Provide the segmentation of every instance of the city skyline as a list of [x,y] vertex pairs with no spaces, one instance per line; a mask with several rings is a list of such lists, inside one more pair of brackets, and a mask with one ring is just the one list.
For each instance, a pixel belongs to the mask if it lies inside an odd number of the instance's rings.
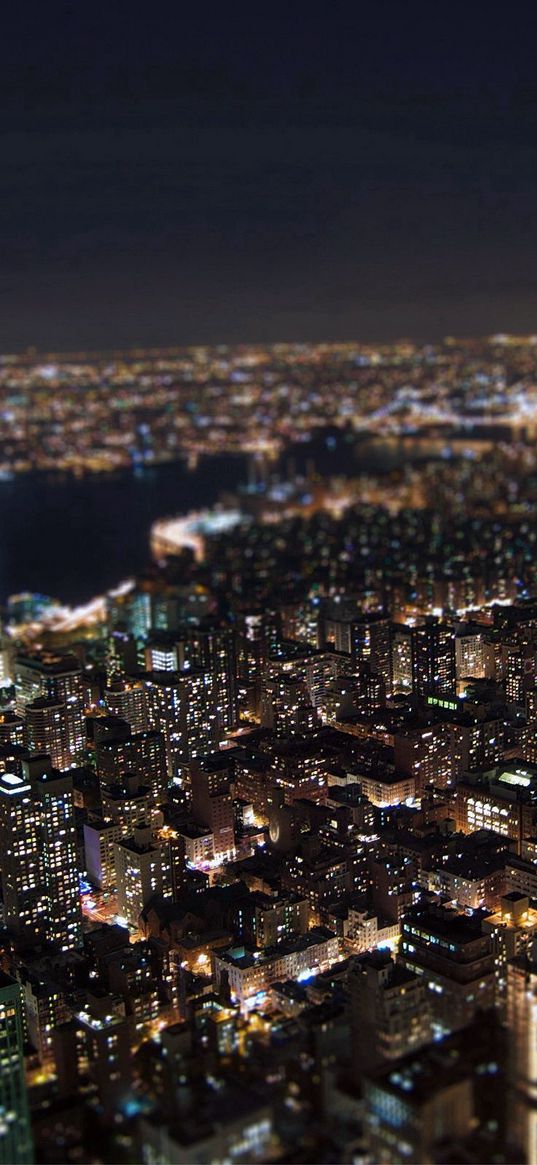
[[537,1165],[537,167],[537,87],[532,33],[516,8],[359,4],[348,18],[324,3],[282,17],[210,7],[195,13],[119,0],[88,6],[62,1],[8,11],[0,73],[0,131],[3,135],[0,309],[0,1165]]

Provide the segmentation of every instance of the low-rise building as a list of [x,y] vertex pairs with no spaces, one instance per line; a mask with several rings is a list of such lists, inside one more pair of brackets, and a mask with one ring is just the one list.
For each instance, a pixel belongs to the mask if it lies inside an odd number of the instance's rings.
[[220,986],[222,978],[226,974],[232,995],[242,1004],[265,992],[275,982],[288,979],[302,980],[317,971],[329,968],[339,957],[338,939],[334,933],[324,928],[313,928],[303,935],[262,951],[248,949],[244,946],[233,947],[224,952],[213,954],[213,971],[216,989]]

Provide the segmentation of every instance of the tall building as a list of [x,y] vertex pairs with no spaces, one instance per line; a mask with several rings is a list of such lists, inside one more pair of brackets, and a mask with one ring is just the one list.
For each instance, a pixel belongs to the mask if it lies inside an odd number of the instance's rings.
[[91,1000],[75,1017],[84,1042],[84,1059],[90,1079],[97,1089],[98,1096],[106,1117],[115,1113],[125,1102],[129,1095],[132,1076],[132,1055],[129,1024],[125,1016],[124,1006],[118,1008],[113,998],[107,997]]
[[286,802],[290,804],[303,797],[320,802],[326,801],[329,764],[328,758],[315,737],[310,735],[309,737],[278,741],[271,751],[273,780],[273,784],[283,788]]
[[446,714],[451,740],[451,752],[454,780],[461,778],[465,773],[482,769],[490,769],[501,762],[504,745],[504,722],[496,713],[476,712],[469,704],[463,712],[460,708]]
[[537,910],[531,907],[529,897],[515,890],[501,896],[499,910],[487,915],[482,924],[484,932],[491,935],[495,960],[499,1003],[503,1003],[506,995],[508,968],[510,961],[532,953],[537,937]]
[[110,715],[118,716],[130,725],[132,733],[139,733],[148,729],[148,721],[145,690],[141,681],[117,677],[110,681],[104,693],[104,700],[107,710]]
[[82,945],[82,934],[72,780],[69,775],[50,770],[31,777],[5,773],[0,776],[0,869],[2,876],[5,921],[8,931],[24,945],[46,940],[62,951],[73,949]]
[[499,1063],[502,1057],[501,1035],[493,1013],[488,1012],[471,1026],[439,1042],[434,1041],[423,1048],[367,1075],[364,1090],[364,1118],[367,1159],[389,1165],[418,1162],[422,1165],[446,1165],[450,1162],[479,1162],[496,1160],[513,1163],[521,1159],[519,1154],[511,1154],[506,1148],[504,1117],[506,1082]]
[[0,744],[7,744],[23,746],[25,741],[25,726],[23,718],[10,710],[5,710],[0,713]]
[[54,1059],[53,1034],[57,1027],[70,1019],[70,1008],[66,998],[66,994],[62,987],[45,973],[28,970],[28,959],[26,965],[17,969],[17,977],[21,987],[24,1007],[25,1031],[29,1043],[37,1054],[40,1064],[51,1068]]
[[350,650],[353,669],[357,669],[364,662],[369,663],[372,671],[382,677],[386,691],[390,692],[392,685],[392,632],[390,619],[381,613],[364,614],[359,620],[353,620],[350,625]]
[[116,739],[104,738],[96,743],[96,767],[102,789],[121,783],[127,774],[136,774],[143,784],[149,786],[154,802],[158,803],[165,799],[167,783],[167,773],[166,752],[163,734],[156,729],[130,734],[126,733],[119,733]]
[[448,624],[440,622],[436,617],[431,616],[426,618],[423,624],[415,626],[412,630],[412,680],[414,694],[453,697],[456,691],[455,638],[452,627]]
[[233,855],[235,847],[234,824],[234,811],[231,787],[233,772],[228,760],[220,754],[212,754],[207,756],[199,757],[192,761],[190,766],[192,798],[192,815],[196,823],[207,827],[213,835],[215,856],[221,860],[225,857]]
[[47,941],[62,950],[69,950],[82,946],[82,925],[78,870],[77,839],[74,812],[72,776],[64,773],[42,773],[35,782],[34,793],[40,824],[40,841],[44,864],[46,893],[45,934]]
[[511,1129],[513,1138],[522,1148],[528,1165],[533,1165],[537,1160],[537,967],[535,942],[527,954],[520,955],[507,963],[507,1022],[509,1037],[510,1084],[512,1088]]
[[212,673],[198,670],[191,671],[150,673],[145,678],[150,726],[161,731],[165,742],[167,766],[170,774],[175,773],[178,765],[187,762],[193,756],[202,755],[217,746],[222,736],[222,730],[215,702],[214,678]]
[[261,725],[270,729],[277,735],[284,737],[300,734],[319,726],[319,719],[310,697],[305,679],[300,675],[289,673],[284,673],[273,676],[267,676],[261,682]]
[[120,841],[122,837],[122,830],[121,825],[111,820],[107,821],[96,819],[83,824],[84,837],[85,864],[88,878],[91,884],[100,890],[109,891],[114,889],[116,880],[115,867],[115,843]]
[[55,768],[62,769],[67,769],[72,762],[66,707],[64,702],[53,697],[40,697],[26,705],[26,742],[28,750],[49,755]]
[[356,960],[349,977],[354,1063],[357,1074],[375,1068],[385,1061],[394,1059],[428,1042],[432,1035],[432,1020],[430,992],[424,979],[393,960],[389,951],[378,950],[362,956]]
[[392,630],[391,666],[392,670],[392,690],[394,694],[403,694],[411,692],[413,684],[412,655],[412,628],[404,624],[394,624]]
[[135,674],[138,669],[138,651],[136,639],[131,633],[117,629],[110,633],[107,645],[107,670],[109,675],[117,677]]
[[115,843],[115,856],[118,914],[132,925],[137,926],[141,913],[153,897],[163,893],[163,855],[161,847],[153,842],[151,829],[147,826],[140,826],[135,828],[131,837]]
[[151,593],[142,584],[124,594],[107,596],[107,610],[109,626],[112,630],[116,628],[123,632],[127,631],[137,640],[144,640],[151,628]]
[[477,678],[491,678],[495,675],[494,652],[489,629],[478,624],[463,624],[456,630],[455,645],[456,668],[457,680],[462,680],[470,677]]
[[130,836],[134,827],[152,820],[153,814],[157,814],[156,804],[150,786],[142,783],[139,777],[135,774],[128,774],[116,783],[105,786],[102,791],[102,806],[105,822],[109,822],[119,827],[122,837]]
[[260,716],[261,681],[267,667],[270,655],[276,651],[281,637],[280,619],[275,611],[245,612],[241,614],[237,642],[237,659],[238,701],[242,710],[255,717]]
[[28,705],[41,697],[52,699],[65,707],[65,737],[71,764],[75,764],[84,750],[86,741],[84,718],[84,695],[81,666],[77,657],[68,653],[38,652],[32,655],[19,655],[15,657],[14,678],[16,693],[16,709],[19,715],[24,716]]
[[448,725],[441,723],[430,722],[425,724],[404,726],[394,733],[394,761],[397,771],[414,778],[417,797],[422,793],[426,785],[431,783],[440,788],[444,788],[450,783],[452,775],[451,741]]
[[415,867],[411,857],[407,854],[400,853],[387,846],[374,855],[369,855],[369,869],[372,904],[374,909],[385,919],[391,922],[399,922],[410,906],[416,899],[418,894]]
[[537,688],[533,688],[526,691],[525,696],[525,703],[526,723],[523,735],[521,752],[525,760],[533,764],[537,763]]
[[331,684],[344,677],[348,676],[351,671],[351,664],[348,654],[326,651],[316,651],[313,655],[306,659],[303,666],[304,676],[312,704],[324,718],[327,690]]
[[23,1030],[20,986],[0,971],[0,1162],[4,1165],[31,1165],[34,1159],[23,1055]]
[[4,908],[4,920],[8,931],[23,943],[35,943],[43,936],[47,903],[43,852],[41,847],[39,807],[35,801],[30,781],[17,774],[1,773],[0,778],[0,863]]
[[483,934],[479,914],[472,917],[445,908],[419,904],[408,910],[402,921],[400,959],[409,970],[426,978],[431,994],[434,1026],[437,1033],[445,1033],[461,1028],[473,1020],[477,1012],[492,1008],[495,1004],[496,986],[493,948],[490,935]]
[[238,715],[236,680],[237,663],[236,656],[236,635],[233,629],[223,627],[205,627],[189,631],[186,643],[186,659],[191,668],[213,675],[213,695],[219,730],[222,734],[236,726]]

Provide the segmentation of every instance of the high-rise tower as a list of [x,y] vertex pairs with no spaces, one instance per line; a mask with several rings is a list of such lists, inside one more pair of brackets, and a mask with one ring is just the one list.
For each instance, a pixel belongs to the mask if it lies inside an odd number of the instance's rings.
[[0,773],[0,870],[2,877],[5,923],[9,932],[23,945],[46,941],[64,951],[81,946],[82,938],[72,781],[69,775],[59,773],[49,767],[36,776]]
[[23,1033],[20,988],[16,982],[0,972],[0,1165],[30,1165],[33,1161],[33,1151],[23,1057]]

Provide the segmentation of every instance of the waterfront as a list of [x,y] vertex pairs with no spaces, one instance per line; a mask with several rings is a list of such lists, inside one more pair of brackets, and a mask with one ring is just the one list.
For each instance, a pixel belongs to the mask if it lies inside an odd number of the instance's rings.
[[[63,475],[22,475],[0,483],[0,601],[21,590],[37,590],[69,603],[83,602],[142,570],[149,560],[149,530],[156,519],[214,504],[223,491],[232,491],[248,479],[248,456],[227,454],[201,458],[195,469],[188,469],[183,461],[107,476],[96,475],[77,479]],[[352,435],[329,430],[308,443],[292,446],[270,470],[285,475],[291,470],[304,471],[310,461],[324,474],[388,471],[405,461],[437,451],[422,443],[359,441]]]

